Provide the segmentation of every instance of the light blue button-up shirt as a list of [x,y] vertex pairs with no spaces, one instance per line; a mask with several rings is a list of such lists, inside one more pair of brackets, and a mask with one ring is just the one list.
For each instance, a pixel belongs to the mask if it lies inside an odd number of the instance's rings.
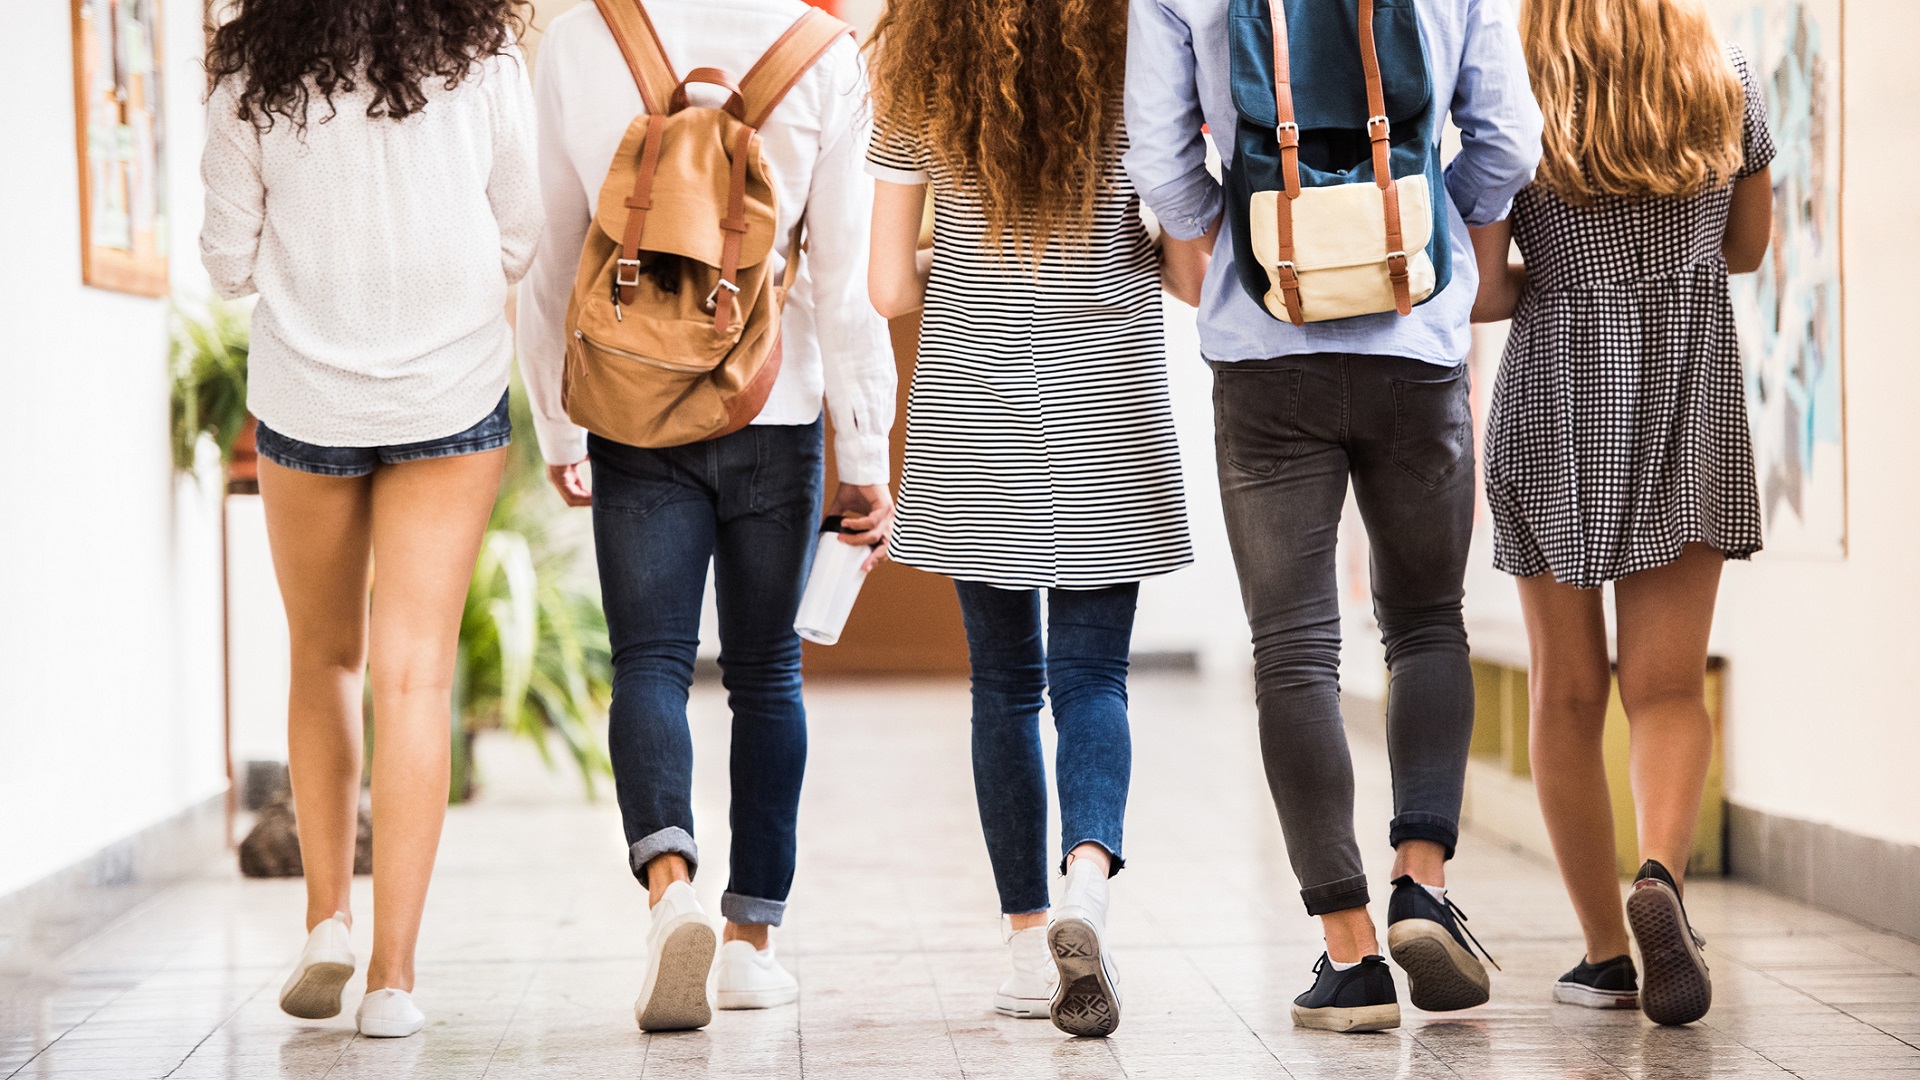
[[[1462,363],[1470,347],[1469,318],[1479,279],[1467,227],[1491,224],[1507,215],[1515,195],[1531,180],[1540,156],[1541,116],[1532,92],[1509,0],[1416,0],[1437,102],[1448,102],[1461,135],[1461,150],[1444,171],[1453,265],[1448,287],[1405,317],[1392,312],[1296,327],[1273,317],[1244,290],[1233,270],[1230,222],[1224,222],[1202,293],[1199,322],[1201,351],[1208,360],[1233,361],[1315,353],[1350,353],[1399,356],[1446,364]],[[1231,100],[1226,0],[1131,0],[1124,111],[1131,145],[1123,160],[1135,187],[1168,234],[1181,240],[1199,237],[1223,212],[1223,190],[1207,169],[1203,121],[1230,166],[1238,116]]]

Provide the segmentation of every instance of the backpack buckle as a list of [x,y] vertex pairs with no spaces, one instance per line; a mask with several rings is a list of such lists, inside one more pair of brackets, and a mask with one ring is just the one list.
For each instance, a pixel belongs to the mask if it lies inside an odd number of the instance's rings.
[[[1388,138],[1390,134],[1390,119],[1384,115],[1374,115],[1367,120],[1367,128],[1370,139],[1377,140]],[[1376,126],[1382,130],[1375,132]]]
[[641,272],[641,261],[637,259],[617,258],[616,263],[616,272],[614,281],[615,287],[626,288],[636,287],[640,284]]
[[710,312],[716,310],[718,294],[722,288],[726,289],[731,295],[736,296],[741,292],[740,288],[732,282],[722,277],[705,300],[704,309]]
[[1280,260],[1275,265],[1275,271],[1282,284],[1283,288],[1290,288],[1296,286],[1299,281],[1296,265],[1292,260]]
[[1300,140],[1300,129],[1297,123],[1289,121],[1278,123],[1275,127],[1276,137],[1281,148],[1298,147]]
[[1386,258],[1391,278],[1396,282],[1406,280],[1409,275],[1409,262],[1407,253],[1402,250],[1388,252]]

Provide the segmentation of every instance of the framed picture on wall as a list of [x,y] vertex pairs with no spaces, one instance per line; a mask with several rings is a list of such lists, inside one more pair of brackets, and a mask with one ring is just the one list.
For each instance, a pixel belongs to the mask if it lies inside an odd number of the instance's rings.
[[168,286],[168,219],[165,184],[165,101],[161,67],[160,0],[72,0],[76,136],[79,171],[80,234],[83,282],[96,287],[145,296],[165,296]]

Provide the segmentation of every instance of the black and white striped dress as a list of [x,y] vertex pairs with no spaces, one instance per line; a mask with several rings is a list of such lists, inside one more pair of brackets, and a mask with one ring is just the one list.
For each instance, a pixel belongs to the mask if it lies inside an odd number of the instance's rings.
[[985,246],[985,221],[967,183],[930,153],[923,136],[891,127],[881,117],[869,156],[869,171],[884,182],[931,184],[935,203],[934,254],[910,396],[904,469],[890,554],[902,563],[956,578],[1008,588],[1099,588],[1164,574],[1192,562],[1179,457],[1166,378],[1161,294],[1156,255],[1139,217],[1139,199],[1121,167],[1124,134],[1108,150],[1105,188],[1086,250],[1066,253],[1056,243],[1035,270]]
[[[1495,528],[1495,567],[1518,577],[1550,573],[1561,584],[1587,588],[1676,560],[1687,542],[1706,543],[1734,559],[1745,559],[1763,546],[1744,382],[1722,248],[1731,205],[1731,184],[1685,198],[1596,198],[1588,207],[1573,206],[1535,183],[1517,197],[1511,221],[1529,276],[1494,387],[1486,434],[1486,487]],[[1746,91],[1744,178],[1769,165],[1774,155],[1762,92],[1739,49],[1731,55]]]

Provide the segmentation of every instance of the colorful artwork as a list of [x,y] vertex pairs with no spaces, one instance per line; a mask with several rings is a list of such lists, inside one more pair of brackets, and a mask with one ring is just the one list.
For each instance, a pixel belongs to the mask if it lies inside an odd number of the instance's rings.
[[1772,165],[1775,223],[1769,262],[1759,273],[1734,278],[1733,295],[1744,362],[1768,555],[1843,558],[1846,553],[1846,471],[1844,430],[1841,247],[1841,0],[1750,0],[1719,5],[1727,38],[1741,45],[1766,90],[1770,125],[1778,154]]
[[79,152],[83,281],[92,286],[158,297],[167,292],[168,237],[164,169],[165,154],[164,87],[160,67],[161,24],[158,0],[73,0],[74,57],[77,139]]

